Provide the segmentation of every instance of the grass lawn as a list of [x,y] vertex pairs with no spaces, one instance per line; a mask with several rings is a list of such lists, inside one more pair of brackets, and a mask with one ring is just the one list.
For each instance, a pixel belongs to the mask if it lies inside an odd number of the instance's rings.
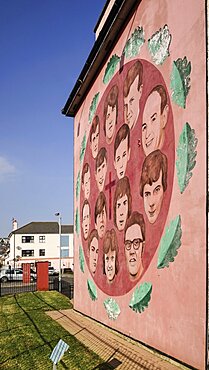
[[63,369],[67,369],[74,370],[78,369],[85,370],[91,370],[95,368],[103,362],[97,355],[88,349],[56,322],[46,315],[44,311],[72,308],[72,304],[68,298],[55,291],[49,291],[45,292],[33,292],[17,294],[13,296],[5,296],[0,298],[0,369],[11,370],[43,370],[52,369],[52,363],[49,358],[54,347],[60,338],[69,344],[69,351],[66,352],[57,367],[58,370]]

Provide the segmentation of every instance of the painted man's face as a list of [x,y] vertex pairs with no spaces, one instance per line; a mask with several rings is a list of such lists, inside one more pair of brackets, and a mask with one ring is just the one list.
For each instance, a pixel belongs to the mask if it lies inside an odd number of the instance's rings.
[[128,198],[126,194],[125,195],[118,199],[116,203],[116,224],[119,231],[123,230],[125,226],[126,221],[128,216]]
[[112,107],[108,105],[106,117],[105,124],[106,138],[108,143],[111,143],[115,130],[116,124],[116,120],[117,112],[116,105]]
[[94,274],[96,270],[98,258],[98,254],[99,250],[98,245],[98,240],[95,236],[90,243],[89,258],[89,263],[90,271]]
[[94,159],[95,159],[98,153],[99,141],[99,125],[97,125],[96,130],[92,135],[91,140],[91,145],[92,155]]
[[104,160],[101,165],[97,168],[95,176],[96,176],[96,180],[98,188],[100,192],[102,191],[104,187],[105,179],[107,171],[107,162],[105,158],[104,159]]
[[128,137],[125,138],[125,139],[121,141],[117,149],[116,150],[114,162],[114,166],[116,170],[117,175],[119,179],[123,178],[125,175],[125,173],[128,161],[130,157],[130,148],[128,148]]
[[130,87],[129,93],[128,93],[127,97],[124,97],[124,118],[130,129],[131,129],[135,126],[139,113],[139,101],[141,97],[142,91],[142,84],[139,89],[138,91],[138,86],[139,76],[137,76]]
[[110,248],[108,252],[104,257],[105,257],[105,271],[108,281],[110,282],[114,279],[116,270],[115,268],[116,262],[116,253],[115,249],[113,252]]
[[84,239],[86,240],[88,237],[90,225],[90,211],[88,203],[87,205],[86,203],[83,209],[83,217],[82,224]]
[[140,225],[136,224],[132,224],[126,231],[125,238],[125,253],[128,271],[129,271],[130,277],[133,280],[139,276],[143,268],[142,263],[143,241],[143,239]]
[[101,213],[98,214],[96,218],[96,224],[95,226],[97,230],[99,236],[101,239],[104,235],[106,230],[106,226],[107,218],[105,207],[104,207]]
[[155,91],[149,95],[145,104],[142,121],[142,144],[144,152],[146,156],[153,151],[161,148],[163,144],[164,140],[164,129],[167,122],[168,112],[168,106],[166,105],[162,114],[161,113],[161,97],[157,91]]
[[157,181],[152,183],[152,184],[153,185],[145,184],[143,191],[143,195],[144,205],[145,212],[150,223],[153,224],[156,220],[160,212],[162,204],[164,193],[162,182],[162,170],[159,177]]
[[82,186],[82,190],[83,188],[85,198],[88,199],[90,194],[90,170],[88,170],[84,175],[84,179],[82,180],[84,180]]

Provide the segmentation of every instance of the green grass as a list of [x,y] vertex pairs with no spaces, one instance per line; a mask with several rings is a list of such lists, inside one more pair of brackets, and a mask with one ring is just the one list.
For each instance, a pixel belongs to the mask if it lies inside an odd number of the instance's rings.
[[78,370],[91,370],[102,363],[102,359],[94,353],[88,349],[73,336],[71,335],[55,321],[46,315],[45,311],[67,309],[72,308],[72,304],[68,298],[55,291],[22,293],[11,296],[0,297],[0,369],[5,370],[40,370],[52,369],[52,363],[49,358],[53,349],[60,339],[69,344],[69,351],[66,352],[56,368],[59,370],[63,369]]

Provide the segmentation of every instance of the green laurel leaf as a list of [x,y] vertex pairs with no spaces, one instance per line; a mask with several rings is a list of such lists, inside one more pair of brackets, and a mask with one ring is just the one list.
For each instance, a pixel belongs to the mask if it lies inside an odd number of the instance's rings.
[[97,292],[95,284],[89,279],[88,278],[87,283],[88,291],[91,299],[94,301],[97,299]]
[[126,58],[129,58],[137,56],[139,53],[141,48],[145,41],[143,28],[138,26],[131,35],[131,36],[127,41],[123,51]]
[[81,183],[80,178],[80,171],[79,171],[76,182],[76,200],[77,200],[80,193],[80,187]]
[[191,177],[192,177],[192,171],[195,166],[196,162],[196,159],[197,151],[195,150],[198,142],[198,140],[195,136],[195,130],[190,127],[189,123],[186,123],[183,128],[181,135],[180,133],[179,141],[177,149],[177,158],[176,163],[178,183],[179,184],[180,192],[183,193],[183,192],[187,186]]
[[171,35],[170,33],[167,25],[163,26],[165,27],[159,29],[148,41],[148,48],[153,61],[157,65],[162,64],[170,54],[169,52],[169,48],[171,41]]
[[120,57],[118,57],[115,53],[110,59],[107,65],[104,76],[103,81],[104,84],[107,84],[110,80],[114,74],[118,64],[120,61]]
[[186,57],[182,58],[184,59],[179,58],[175,61],[173,62],[173,66],[171,74],[171,84],[170,84],[172,91],[172,100],[178,105],[183,108],[187,107],[186,106],[186,99],[190,89],[190,80],[191,66],[191,62],[188,62]]
[[89,111],[89,124],[91,124],[92,120],[96,110],[98,102],[99,96],[99,91],[96,95],[95,93],[94,99],[93,97]]
[[178,253],[177,249],[181,246],[181,238],[182,234],[181,223],[181,218],[179,214],[175,219],[171,221],[169,226],[167,227],[163,236],[160,243],[158,258],[158,263],[157,267],[158,269],[166,267],[169,267],[169,263],[174,261],[174,259]]
[[79,235],[80,231],[80,222],[78,208],[76,209],[75,222],[75,227],[77,235]]
[[146,282],[137,287],[133,293],[129,306],[133,311],[137,312],[142,313],[148,305],[150,301],[151,297],[152,288],[152,284],[148,282]]
[[79,249],[79,262],[81,271],[84,273],[84,257],[83,250],[80,244]]
[[107,298],[104,302],[104,306],[107,312],[108,317],[112,320],[116,320],[121,311],[120,312],[120,308],[116,301],[112,298]]
[[82,140],[80,150],[80,163],[81,163],[84,157],[86,146],[86,131],[85,133]]

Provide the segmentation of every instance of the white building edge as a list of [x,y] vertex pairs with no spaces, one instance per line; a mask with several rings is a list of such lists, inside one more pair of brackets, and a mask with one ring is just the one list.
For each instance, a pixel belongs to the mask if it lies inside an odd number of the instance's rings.
[[[73,271],[73,225],[61,225],[61,239],[59,232],[59,226],[58,222],[31,222],[23,226],[18,228],[17,221],[13,219],[13,229],[9,236],[10,244],[10,252],[5,261],[5,265],[18,268],[22,267],[22,263],[30,263],[33,268],[38,261],[48,261],[50,266],[52,266],[59,271],[59,261],[61,255],[61,266],[62,270],[71,268]],[[60,248],[60,238],[61,240],[61,251]]]

